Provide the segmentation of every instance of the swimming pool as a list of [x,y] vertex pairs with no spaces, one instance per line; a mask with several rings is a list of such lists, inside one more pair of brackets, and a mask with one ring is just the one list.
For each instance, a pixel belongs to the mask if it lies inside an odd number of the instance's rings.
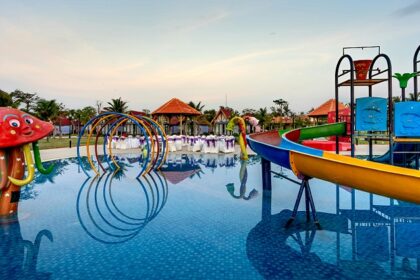
[[[38,174],[34,182],[22,191],[16,220],[3,221],[0,227],[1,242],[0,247],[0,279],[184,279],[188,278],[201,279],[358,279],[419,278],[420,240],[420,207],[336,185],[315,179],[310,181],[322,230],[316,230],[312,223],[305,223],[303,210],[299,212],[298,220],[287,230],[284,225],[291,214],[299,186],[273,174],[271,192],[261,188],[261,166],[259,157],[252,157],[248,163],[241,162],[238,157],[222,155],[198,156],[172,154],[160,173],[153,173],[139,180],[134,178],[138,171],[138,158],[129,155],[119,158],[124,172],[108,173],[101,177],[87,179],[78,166],[76,159],[58,160],[55,172],[48,176]],[[274,172],[295,178],[290,172],[273,165]]]

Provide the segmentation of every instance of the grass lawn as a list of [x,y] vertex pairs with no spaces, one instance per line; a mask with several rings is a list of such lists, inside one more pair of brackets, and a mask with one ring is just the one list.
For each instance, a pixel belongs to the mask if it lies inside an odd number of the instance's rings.
[[[78,140],[76,136],[74,136],[70,139],[67,137],[62,136],[64,137],[61,138],[57,137],[50,137],[47,141],[47,138],[42,139],[38,141],[38,142],[40,149],[45,149],[64,148],[68,148],[69,146],[69,141],[71,140],[72,147],[76,147],[77,143],[77,139]],[[81,145],[83,145],[86,143],[87,137],[82,137],[81,141]],[[103,144],[103,139],[101,136],[98,140],[98,144]],[[92,137],[90,141],[91,144],[94,144],[95,140],[95,137]]]

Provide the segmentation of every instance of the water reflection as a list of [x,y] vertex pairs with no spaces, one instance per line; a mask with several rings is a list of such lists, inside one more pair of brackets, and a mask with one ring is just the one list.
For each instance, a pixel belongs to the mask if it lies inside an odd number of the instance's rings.
[[[354,190],[345,199],[351,199],[351,209],[341,209],[339,202],[335,213],[329,213],[317,212],[323,230],[317,230],[312,222],[306,223],[306,215],[304,211],[299,211],[294,225],[289,228],[284,227],[293,211],[284,210],[277,214],[271,215],[271,190],[263,190],[262,219],[248,234],[246,245],[247,255],[251,263],[263,277],[272,279],[383,279],[420,278],[420,205],[401,203],[390,200],[388,205],[375,205],[371,196],[369,209],[357,209],[354,204],[355,194]],[[341,192],[338,185],[337,192]]]
[[253,189],[248,193],[250,194],[246,195],[247,187],[246,185],[248,177],[248,173],[247,168],[248,162],[246,161],[241,161],[241,166],[239,174],[239,178],[241,183],[239,193],[237,196],[235,193],[235,188],[234,183],[230,183],[226,185],[227,190],[228,192],[233,198],[238,199],[250,200],[251,199],[257,197],[258,193],[257,189]]
[[[152,172],[134,180],[124,179],[124,170],[119,171],[98,177],[87,179],[80,188],[77,199],[77,212],[78,218],[82,227],[89,236],[100,242],[109,244],[125,242],[133,238],[152,220],[158,215],[166,203],[168,196],[168,187],[167,182],[164,176],[156,172]],[[118,199],[122,196],[122,201],[118,204]]]
[[34,243],[28,240],[24,240],[22,236],[20,224],[17,215],[0,219],[0,268],[0,279],[50,279],[51,273],[37,271],[37,262],[41,244],[43,237],[47,238],[51,242],[54,240],[51,232],[47,230],[42,230],[37,233]]
[[196,157],[194,155],[178,154],[169,154],[167,160],[162,166],[160,170],[165,176],[168,181],[175,185],[189,178],[199,177],[200,179],[203,172]]

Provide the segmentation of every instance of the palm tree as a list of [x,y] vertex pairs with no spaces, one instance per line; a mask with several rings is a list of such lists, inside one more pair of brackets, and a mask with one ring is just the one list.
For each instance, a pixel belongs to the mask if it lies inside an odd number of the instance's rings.
[[60,112],[60,104],[57,103],[55,99],[51,100],[41,99],[40,98],[36,104],[35,111],[35,112],[38,117],[42,120],[47,121],[52,121],[57,118]]
[[122,113],[126,113],[128,109],[128,107],[127,102],[122,100],[120,96],[118,99],[112,99],[112,101],[106,103],[110,106],[104,107],[104,109],[105,111]]
[[200,112],[202,112],[202,111],[205,106],[206,105],[201,105],[201,101],[196,104],[192,101],[191,101],[187,104],[191,107],[195,109]]
[[258,119],[263,130],[264,130],[267,125],[269,125],[271,118],[270,113],[269,115],[266,107],[263,108],[259,108],[259,109],[256,113],[255,117]]

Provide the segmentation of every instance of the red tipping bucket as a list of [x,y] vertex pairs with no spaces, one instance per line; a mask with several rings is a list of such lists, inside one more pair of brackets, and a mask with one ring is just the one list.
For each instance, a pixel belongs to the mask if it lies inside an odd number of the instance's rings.
[[366,80],[367,75],[372,62],[372,60],[355,60],[354,63],[356,74],[356,79],[359,80]]

